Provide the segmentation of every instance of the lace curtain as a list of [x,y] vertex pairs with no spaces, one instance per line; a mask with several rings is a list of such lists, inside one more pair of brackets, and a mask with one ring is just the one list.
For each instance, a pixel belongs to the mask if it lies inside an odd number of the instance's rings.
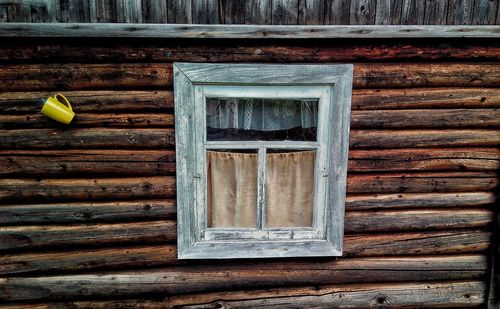
[[212,128],[225,129],[231,128],[234,129],[257,130],[263,131],[282,130],[299,127],[306,128],[312,128],[317,126],[318,100],[314,99],[303,99],[299,100],[293,99],[288,100],[284,99],[275,100],[269,99],[247,99],[232,98],[228,99],[207,99],[207,126]]

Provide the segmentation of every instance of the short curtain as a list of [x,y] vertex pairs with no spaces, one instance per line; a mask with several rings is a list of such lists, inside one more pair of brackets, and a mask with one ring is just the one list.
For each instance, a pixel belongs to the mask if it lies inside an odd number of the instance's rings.
[[[208,151],[207,156],[208,167],[207,174],[207,194],[208,226],[217,228],[232,227],[256,227],[257,199],[257,167],[258,157],[257,153],[240,153]],[[314,173],[315,151],[301,151],[297,152],[270,153],[266,155],[265,209],[266,227],[303,227],[312,226],[312,221],[314,189]]]

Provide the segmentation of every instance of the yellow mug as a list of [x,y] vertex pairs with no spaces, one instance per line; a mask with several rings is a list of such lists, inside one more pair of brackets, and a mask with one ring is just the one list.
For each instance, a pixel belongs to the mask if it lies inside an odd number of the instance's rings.
[[42,108],[41,113],[57,121],[65,124],[69,124],[72,120],[75,114],[72,109],[70,104],[66,97],[59,93],[52,97],[49,97],[45,102]]

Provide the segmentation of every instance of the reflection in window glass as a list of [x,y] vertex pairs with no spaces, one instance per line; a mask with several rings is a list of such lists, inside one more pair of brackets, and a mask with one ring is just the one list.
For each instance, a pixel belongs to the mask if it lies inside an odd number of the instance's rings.
[[266,156],[265,209],[266,227],[308,227],[312,226],[313,203],[314,193],[314,177],[315,151],[273,152],[270,149]]
[[208,227],[218,228],[233,227],[246,227],[255,228],[257,225],[256,221],[257,207],[257,189],[258,157],[257,150],[241,150],[236,151],[227,150],[223,151],[207,151],[207,223]]
[[316,137],[318,113],[318,99],[264,99],[242,98],[206,98],[206,105],[207,141],[240,140],[283,141],[285,140],[300,141],[316,141]]

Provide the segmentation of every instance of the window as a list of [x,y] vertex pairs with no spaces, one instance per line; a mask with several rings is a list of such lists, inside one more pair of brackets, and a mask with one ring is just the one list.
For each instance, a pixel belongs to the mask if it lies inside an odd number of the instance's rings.
[[318,256],[338,256],[342,254],[343,225],[352,78],[352,65],[291,65],[174,63],[174,78],[176,133],[178,228],[178,255],[180,259],[204,259]]

